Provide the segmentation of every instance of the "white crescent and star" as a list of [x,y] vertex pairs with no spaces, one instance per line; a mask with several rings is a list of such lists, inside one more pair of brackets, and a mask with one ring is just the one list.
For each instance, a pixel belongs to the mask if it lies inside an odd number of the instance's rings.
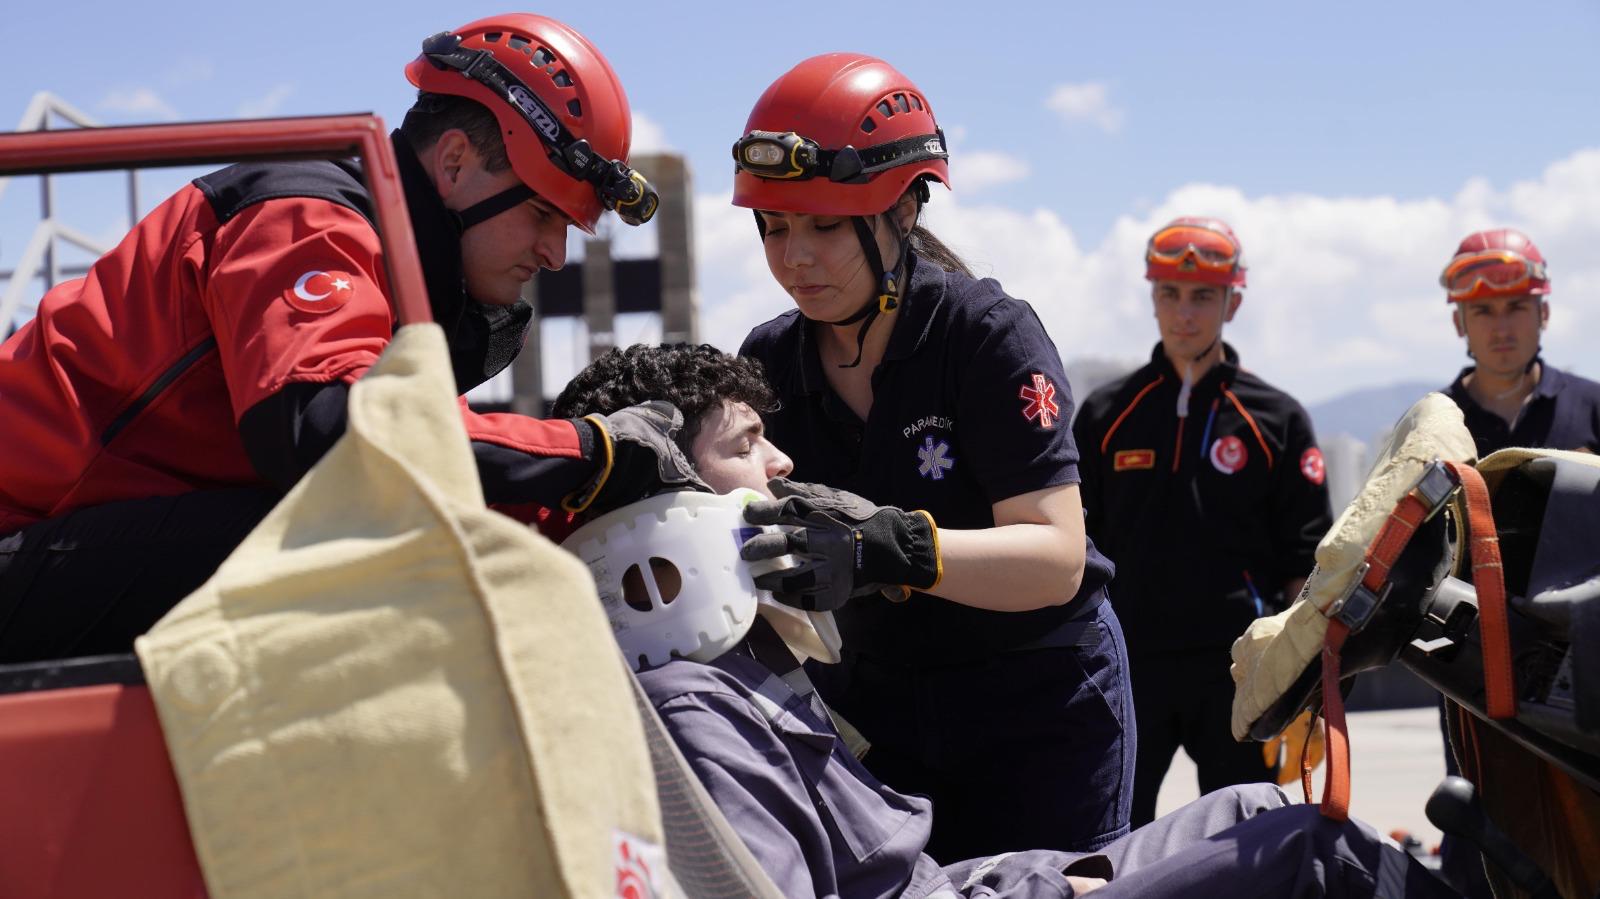
[[352,290],[351,282],[342,277],[331,277],[331,288],[325,292],[318,294],[311,293],[307,288],[308,283],[313,277],[328,274],[320,269],[307,272],[300,276],[293,288],[294,295],[301,300],[309,302],[316,302],[325,300],[337,293]]

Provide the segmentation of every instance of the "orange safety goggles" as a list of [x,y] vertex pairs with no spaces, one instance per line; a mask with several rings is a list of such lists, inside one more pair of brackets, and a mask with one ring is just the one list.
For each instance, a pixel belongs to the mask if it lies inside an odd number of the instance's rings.
[[1146,263],[1174,266],[1181,270],[1201,269],[1221,273],[1232,272],[1240,263],[1240,250],[1232,239],[1220,231],[1194,224],[1182,224],[1168,227],[1152,236],[1147,246]]
[[1548,279],[1545,265],[1506,250],[1487,250],[1460,255],[1450,261],[1440,276],[1440,283],[1446,289],[1449,300],[1460,301],[1500,295],[1513,295],[1526,292],[1542,293]]

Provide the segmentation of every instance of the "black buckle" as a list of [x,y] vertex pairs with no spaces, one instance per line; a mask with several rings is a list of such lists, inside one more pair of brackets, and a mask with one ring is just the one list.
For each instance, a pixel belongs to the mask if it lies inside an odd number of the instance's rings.
[[1360,632],[1370,621],[1391,590],[1392,584],[1386,581],[1376,593],[1365,586],[1363,582],[1371,564],[1364,561],[1356,570],[1352,587],[1343,595],[1334,600],[1328,607],[1326,615],[1345,624],[1351,634]]

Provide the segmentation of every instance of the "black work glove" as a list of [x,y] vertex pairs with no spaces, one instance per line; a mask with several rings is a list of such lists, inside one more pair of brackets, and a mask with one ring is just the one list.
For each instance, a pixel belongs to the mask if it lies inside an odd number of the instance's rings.
[[750,524],[790,526],[798,530],[757,534],[742,544],[741,557],[750,562],[791,554],[801,561],[797,567],[766,573],[754,579],[759,588],[772,591],[777,601],[809,611],[832,611],[852,598],[902,586],[926,590],[936,585],[942,573],[935,522],[925,511],[908,512],[892,506],[878,506],[855,494],[819,485],[774,478],[768,485],[777,500],[752,502],[745,507],[745,518]]
[[675,440],[684,424],[681,412],[669,402],[652,401],[623,409],[609,415],[591,415],[584,418],[598,430],[596,452],[601,468],[590,481],[563,500],[563,507],[570,512],[602,513],[667,490],[688,489],[711,492]]

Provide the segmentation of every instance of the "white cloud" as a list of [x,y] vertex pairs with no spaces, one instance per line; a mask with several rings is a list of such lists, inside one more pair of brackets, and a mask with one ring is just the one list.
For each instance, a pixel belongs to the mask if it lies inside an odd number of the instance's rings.
[[1029,176],[1030,168],[1026,161],[1002,152],[1001,151],[966,151],[960,154],[958,166],[952,173],[952,177],[963,192],[970,193],[989,187],[1021,180]]
[[[1245,246],[1250,282],[1244,306],[1225,334],[1250,369],[1310,403],[1357,388],[1414,379],[1446,384],[1467,360],[1450,323],[1436,275],[1462,236],[1479,228],[1502,224],[1526,229],[1551,262],[1554,291],[1544,353],[1553,364],[1600,376],[1592,335],[1600,328],[1600,259],[1589,250],[1600,243],[1600,147],[1552,163],[1538,178],[1501,187],[1474,179],[1453,196],[1405,200],[1388,197],[1327,197],[1305,194],[1249,196],[1234,187],[1194,183],[1116,219],[1100,244],[1085,247],[1055,211],[966,202],[963,190],[942,196],[928,208],[927,224],[966,258],[978,274],[998,277],[1011,295],[1031,301],[1065,358],[1108,357],[1143,360],[1157,339],[1142,264],[1143,245],[1154,228],[1180,214],[1218,215],[1232,223]],[[702,338],[731,351],[752,326],[791,306],[769,275],[748,210],[732,208],[726,194],[698,196],[695,209]]]
[[1068,123],[1087,122],[1108,133],[1116,133],[1120,128],[1124,118],[1124,112],[1110,103],[1108,87],[1100,82],[1057,84],[1044,104]]
[[636,111],[632,114],[632,140],[630,154],[664,153],[674,151],[668,141],[663,126],[652,118]]
[[148,87],[139,86],[115,87],[98,102],[98,108],[119,114],[146,120],[155,119],[170,121],[177,120],[180,116],[176,109],[154,90]]
[[275,116],[282,109],[284,102],[295,92],[295,85],[287,83],[281,83],[274,86],[264,95],[243,101],[236,107],[235,114],[242,118],[258,118]]

